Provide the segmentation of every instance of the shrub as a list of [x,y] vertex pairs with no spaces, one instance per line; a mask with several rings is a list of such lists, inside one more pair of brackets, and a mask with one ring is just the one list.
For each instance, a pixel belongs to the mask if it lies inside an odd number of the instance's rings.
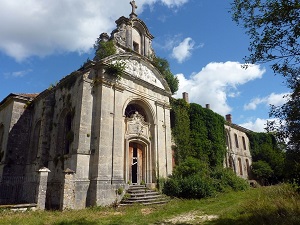
[[169,178],[171,179],[166,180],[166,181],[163,187],[162,192],[167,195],[177,197],[181,197],[180,194],[181,193],[179,179],[178,179],[171,177]]
[[237,176],[236,175],[231,169],[227,168],[217,168],[212,172],[211,176],[214,180],[216,188],[218,192],[227,192],[232,190],[236,191],[243,190],[247,190],[249,187],[249,185],[247,181]]
[[201,174],[201,176],[208,176],[210,172],[209,173],[209,168],[207,163],[203,162],[198,159],[192,157],[188,157],[187,159],[176,167],[175,168],[173,175],[176,177],[180,177],[184,178],[189,176],[197,174]]
[[183,179],[180,183],[181,197],[189,199],[198,199],[213,196],[216,194],[216,189],[215,189],[213,180],[209,177],[200,176],[199,174],[195,174],[195,175],[190,176]]

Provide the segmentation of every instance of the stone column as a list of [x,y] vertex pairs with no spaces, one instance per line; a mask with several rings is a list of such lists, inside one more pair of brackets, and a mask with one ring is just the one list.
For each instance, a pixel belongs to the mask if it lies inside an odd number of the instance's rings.
[[64,180],[62,193],[61,202],[61,210],[71,209],[75,209],[75,185],[74,178],[75,172],[72,170],[68,168],[64,171]]
[[37,191],[36,196],[37,208],[41,210],[44,210],[45,208],[46,199],[47,183],[48,177],[48,173],[51,172],[48,168],[44,167],[37,171],[38,173]]

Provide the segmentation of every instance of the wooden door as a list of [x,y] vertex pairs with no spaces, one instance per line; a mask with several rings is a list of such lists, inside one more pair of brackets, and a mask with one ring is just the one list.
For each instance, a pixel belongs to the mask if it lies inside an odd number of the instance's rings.
[[130,143],[129,150],[129,179],[131,180],[132,184],[140,184],[143,179],[144,175],[143,164],[143,150],[141,145],[134,143]]

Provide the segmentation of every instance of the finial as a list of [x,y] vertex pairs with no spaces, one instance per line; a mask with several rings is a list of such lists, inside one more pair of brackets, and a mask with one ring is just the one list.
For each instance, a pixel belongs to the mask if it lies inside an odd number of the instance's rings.
[[132,0],[130,3],[130,4],[132,7],[132,11],[130,15],[130,18],[134,18],[137,17],[137,13],[136,15],[135,11],[137,8],[137,4],[136,6],[135,0]]

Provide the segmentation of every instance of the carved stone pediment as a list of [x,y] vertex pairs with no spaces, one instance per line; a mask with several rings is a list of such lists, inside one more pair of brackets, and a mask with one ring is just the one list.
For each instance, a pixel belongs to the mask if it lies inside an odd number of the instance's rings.
[[[165,89],[162,83],[161,82],[151,70],[150,68],[149,68],[145,65],[135,60],[131,59],[123,59],[118,61],[126,63],[125,64],[125,71],[131,75],[138,78],[143,80],[149,83],[162,89]],[[115,60],[111,62],[114,63],[117,61]]]
[[141,115],[137,112],[134,113],[136,114],[132,114],[131,117],[126,119],[126,136],[128,137],[132,137],[136,136],[143,137],[148,140],[149,140],[150,133],[149,128],[150,130],[150,124],[144,121],[144,119],[142,115]]

